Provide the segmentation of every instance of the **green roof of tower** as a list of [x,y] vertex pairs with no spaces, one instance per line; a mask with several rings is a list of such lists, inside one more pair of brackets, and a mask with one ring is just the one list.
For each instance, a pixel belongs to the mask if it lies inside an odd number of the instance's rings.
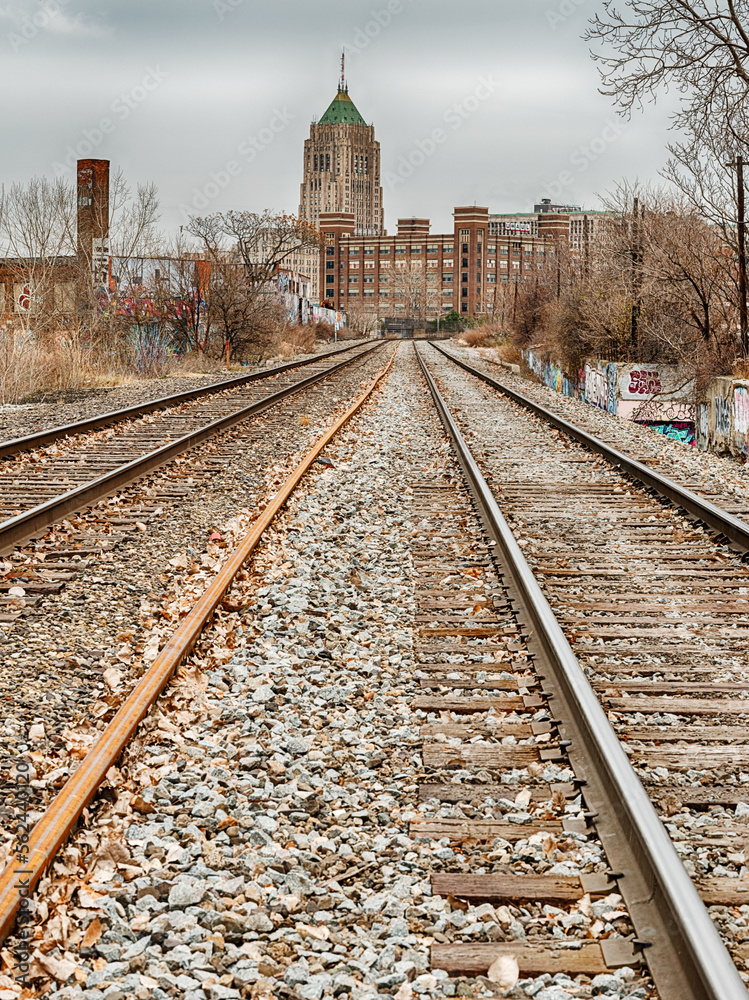
[[344,90],[339,87],[337,94],[317,124],[337,124],[341,123],[352,124],[366,124],[348,94],[348,90]]

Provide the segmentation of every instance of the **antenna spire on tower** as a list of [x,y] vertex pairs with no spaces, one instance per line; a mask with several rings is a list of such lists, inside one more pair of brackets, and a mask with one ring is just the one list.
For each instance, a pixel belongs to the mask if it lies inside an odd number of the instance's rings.
[[346,49],[342,50],[341,65],[341,76],[340,91],[346,91],[345,80],[345,50]]

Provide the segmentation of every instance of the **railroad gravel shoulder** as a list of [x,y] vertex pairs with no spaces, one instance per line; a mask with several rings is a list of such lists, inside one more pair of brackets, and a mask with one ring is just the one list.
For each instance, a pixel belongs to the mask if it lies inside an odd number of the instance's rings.
[[618,417],[603,410],[566,396],[528,378],[516,375],[492,362],[494,351],[466,349],[450,342],[448,350],[515,390],[617,448],[641,460],[645,458],[659,472],[683,484],[715,491],[714,501],[719,504],[721,499],[731,503],[746,502],[749,483],[749,467],[730,457],[712,454],[667,437],[645,426]]
[[[211,373],[182,373],[161,378],[143,379],[112,387],[96,387],[45,393],[45,401],[0,405],[0,442],[32,434],[46,429],[69,424],[104,413],[132,406],[200,387],[231,380],[241,375],[295,360],[313,359],[317,354],[334,348],[334,344],[320,343],[313,353],[274,359],[265,365],[234,371],[219,371]],[[352,346],[363,341],[352,340],[346,342],[346,346]]]
[[[81,571],[57,594],[23,598],[3,604],[4,611],[23,610],[23,616],[0,626],[0,650],[4,665],[0,680],[0,782],[12,778],[14,759],[23,754],[37,754],[42,747],[54,747],[59,760],[51,771],[37,762],[31,801],[32,819],[68,776],[67,755],[87,742],[67,727],[77,710],[85,713],[84,733],[106,717],[111,690],[106,671],[115,670],[124,684],[133,684],[155,651],[147,646],[150,624],[162,617],[162,606],[187,577],[210,573],[228,553],[222,527],[239,511],[257,509],[272,494],[299,456],[384,364],[385,352],[378,352],[262,415],[205,444],[88,512],[72,516],[48,535],[47,561],[54,563],[56,550],[101,543],[114,546],[100,555],[80,557]],[[7,825],[16,807],[12,792],[0,801],[0,823]],[[23,548],[26,560],[39,567],[38,548]],[[34,725],[45,727],[42,742],[28,738]],[[31,577],[47,579],[44,563]],[[154,513],[139,513],[143,504],[150,505]],[[128,522],[125,528],[111,522]]]

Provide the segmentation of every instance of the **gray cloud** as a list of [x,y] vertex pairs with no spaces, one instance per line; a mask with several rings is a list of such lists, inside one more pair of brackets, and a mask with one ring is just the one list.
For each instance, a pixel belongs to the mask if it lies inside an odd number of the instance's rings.
[[[528,210],[539,196],[559,190],[559,198],[595,207],[597,195],[623,176],[653,179],[665,158],[667,104],[618,128],[608,100],[597,93],[598,78],[580,36],[599,0],[402,0],[285,0],[272,4],[246,0],[114,0],[105,6],[86,0],[17,0],[0,6],[0,86],[13,99],[3,101],[2,183],[62,171],[81,149],[111,159],[133,183],[154,181],[160,190],[165,227],[172,229],[183,221],[184,209],[202,195],[210,208],[297,210],[303,146],[312,117],[321,115],[335,93],[341,46],[348,46],[347,73],[351,96],[381,142],[383,170],[392,180],[385,184],[386,225],[393,230],[397,216],[426,214],[440,230],[450,228],[453,205],[476,202],[497,210]],[[414,165],[438,128],[446,135],[409,175],[404,163]]]

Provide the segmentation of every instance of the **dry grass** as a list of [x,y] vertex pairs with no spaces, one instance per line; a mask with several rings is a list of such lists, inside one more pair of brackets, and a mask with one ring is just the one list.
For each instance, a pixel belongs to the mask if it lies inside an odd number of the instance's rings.
[[496,348],[495,352],[498,356],[499,360],[509,363],[516,364],[521,364],[523,360],[521,351],[513,343],[507,342],[500,345]]
[[93,389],[123,385],[147,378],[161,377],[171,373],[177,363],[172,353],[164,349],[140,350],[136,353],[134,346],[116,346],[102,345],[94,349],[78,335],[69,331],[53,333],[42,337],[25,331],[18,326],[9,325],[0,330],[0,404],[14,403],[48,393]]
[[278,329],[274,334],[271,341],[271,350],[278,356],[285,358],[300,354],[313,353],[317,342],[317,328],[311,324],[288,324]]
[[466,330],[461,336],[461,341],[466,345],[470,347],[481,347],[486,345],[491,338],[491,334],[487,331],[480,329]]
[[209,357],[205,352],[195,351],[191,351],[179,358],[177,366],[176,374],[183,374],[187,375],[194,374],[212,374],[223,370],[225,363],[225,359],[221,358]]

